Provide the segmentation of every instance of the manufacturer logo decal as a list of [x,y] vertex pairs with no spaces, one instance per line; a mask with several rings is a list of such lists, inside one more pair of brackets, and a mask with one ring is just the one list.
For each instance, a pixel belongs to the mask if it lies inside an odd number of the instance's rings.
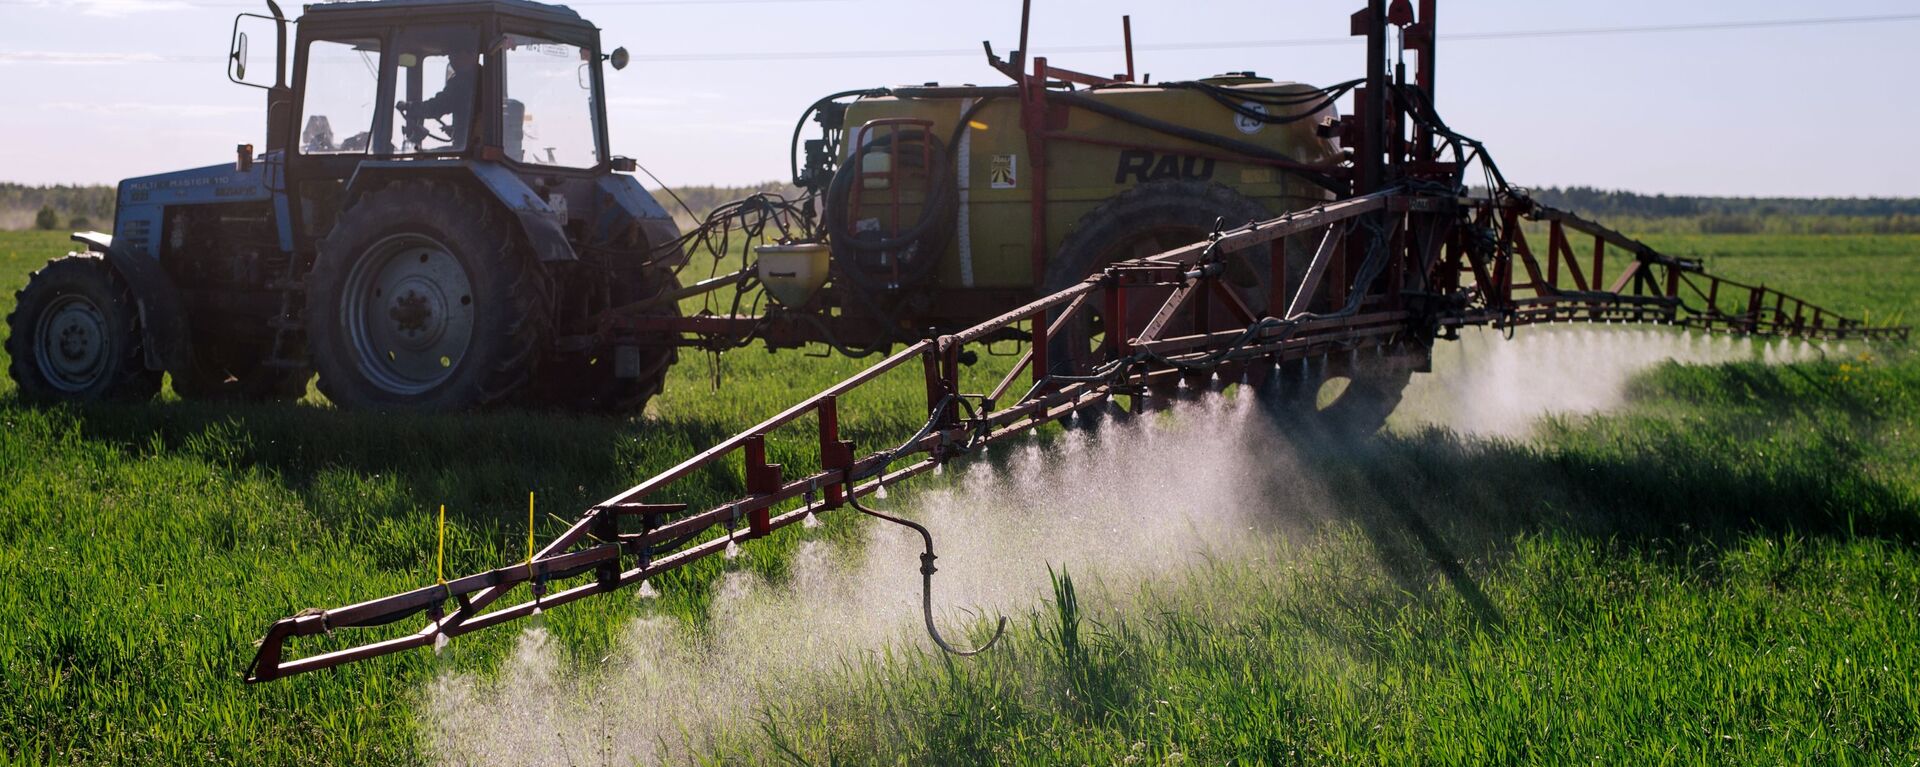
[[993,155],[989,176],[991,189],[1012,189],[1017,188],[1017,155]]
[[1216,164],[1213,159],[1173,154],[1160,154],[1147,150],[1125,150],[1120,153],[1114,183],[1123,184],[1131,180],[1139,183],[1167,179],[1210,180],[1214,177]]

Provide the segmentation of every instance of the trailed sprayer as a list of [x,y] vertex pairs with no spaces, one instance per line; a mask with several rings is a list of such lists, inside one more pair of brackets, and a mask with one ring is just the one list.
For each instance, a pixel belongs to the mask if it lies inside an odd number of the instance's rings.
[[[678,348],[825,343],[851,354],[882,354],[871,367],[592,507],[526,561],[350,606],[301,612],[271,626],[246,677],[261,682],[427,645],[624,587],[763,537],[811,515],[847,508],[913,526],[865,506],[865,496],[1054,421],[1089,427],[1232,386],[1246,387],[1286,429],[1369,434],[1381,425],[1413,373],[1429,367],[1432,345],[1469,326],[1502,329],[1552,322],[1635,322],[1763,337],[1906,340],[1908,329],[1870,327],[1772,289],[1722,279],[1596,223],[1539,205],[1506,182],[1486,147],[1443,121],[1435,105],[1437,0],[1374,0],[1352,16],[1352,31],[1368,45],[1365,77],[1325,88],[1274,82],[1249,72],[1153,85],[1135,79],[1128,36],[1127,72],[1105,77],[1060,69],[1028,53],[1025,18],[1018,50],[986,56],[1008,85],[876,89],[822,98],[795,129],[795,200],[765,194],[723,207],[688,234],[668,240],[635,189],[608,204],[609,179],[584,177],[578,198],[536,172],[520,198],[489,197],[584,243],[621,242],[644,274],[733,235],[745,240],[738,269],[589,315],[549,339],[560,349],[659,359]],[[925,383],[925,423],[907,439],[879,447],[857,446],[843,434],[842,399],[894,373]],[[699,508],[674,498],[709,471],[738,476],[745,492],[731,501]],[[770,462],[768,435],[797,430],[819,449],[804,461]],[[473,146],[502,169],[524,169],[533,157],[482,130]],[[732,305],[684,318],[670,310],[678,300],[723,288]],[[974,361],[994,350],[1017,357],[1005,374],[979,376]],[[933,536],[926,536],[927,627],[944,649],[932,613]],[[326,634],[328,651],[295,657],[291,641]],[[404,122],[376,116],[374,135],[404,142]],[[488,44],[485,67],[511,66],[511,50]],[[597,47],[581,37],[582,67],[597,74]],[[390,68],[379,92],[390,95],[407,82]],[[487,97],[510,78],[489,68]],[[505,27],[476,40],[519,40]],[[1351,93],[1352,114],[1338,114],[1334,102]],[[616,253],[575,245],[575,258]],[[424,621],[413,628],[378,630],[412,618]]]

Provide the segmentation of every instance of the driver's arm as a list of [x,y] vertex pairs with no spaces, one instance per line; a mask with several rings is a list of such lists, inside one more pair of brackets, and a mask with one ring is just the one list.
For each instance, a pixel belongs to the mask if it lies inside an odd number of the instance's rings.
[[455,76],[447,80],[440,92],[419,102],[407,105],[405,110],[409,116],[419,119],[431,119],[450,115],[461,100],[461,95],[464,89],[471,89],[470,78],[461,72],[456,72]]

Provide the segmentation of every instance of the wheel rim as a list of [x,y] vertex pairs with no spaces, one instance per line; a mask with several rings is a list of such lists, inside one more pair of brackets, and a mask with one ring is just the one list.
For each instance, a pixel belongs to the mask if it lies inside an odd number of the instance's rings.
[[41,315],[37,328],[35,350],[36,360],[48,383],[62,391],[73,393],[84,392],[98,382],[106,370],[110,357],[108,324],[105,314],[94,301],[82,295],[64,295],[55,299]]
[[401,234],[384,239],[369,249],[350,271],[341,298],[340,315],[361,371],[372,384],[393,395],[417,395],[433,389],[453,376],[469,348],[474,329],[474,310],[470,278],[458,259],[440,242],[418,234]]

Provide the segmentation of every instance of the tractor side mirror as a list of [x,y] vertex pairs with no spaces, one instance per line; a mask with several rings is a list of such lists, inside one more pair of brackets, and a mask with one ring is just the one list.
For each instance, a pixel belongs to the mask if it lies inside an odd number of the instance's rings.
[[229,56],[230,64],[230,77],[243,83],[246,79],[246,73],[248,53],[248,35],[244,32],[239,32]]
[[611,65],[616,71],[624,69],[630,62],[630,53],[623,47],[618,47],[610,54],[609,59]]
[[231,45],[227,59],[228,77],[233,83],[266,89],[273,87],[276,83],[275,73],[277,54],[270,51],[262,62],[250,61],[251,40],[257,38],[266,39],[270,47],[277,36],[276,23],[273,19],[251,14],[241,14],[235,18]]

